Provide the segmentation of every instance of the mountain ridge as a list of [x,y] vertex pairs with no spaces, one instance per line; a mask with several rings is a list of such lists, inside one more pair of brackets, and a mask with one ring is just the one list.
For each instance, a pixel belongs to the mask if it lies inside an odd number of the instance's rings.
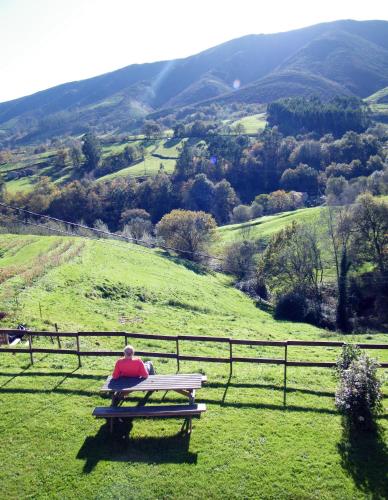
[[[249,35],[231,40],[186,58],[132,65],[84,80],[65,83],[33,94],[0,104],[0,142],[15,139],[20,141],[56,135],[81,133],[91,127],[101,130],[131,129],[137,120],[163,109],[215,102],[267,103],[278,98],[296,95],[317,95],[325,100],[338,94],[365,97],[388,85],[388,21],[363,21],[339,20],[281,33]],[[241,81],[241,88],[233,88],[234,81]]]

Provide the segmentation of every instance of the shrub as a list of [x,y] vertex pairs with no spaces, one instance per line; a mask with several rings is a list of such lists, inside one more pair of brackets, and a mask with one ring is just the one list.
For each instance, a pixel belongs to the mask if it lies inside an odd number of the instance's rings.
[[258,218],[264,215],[264,210],[263,206],[259,204],[254,201],[251,205],[251,217],[254,218]]
[[232,222],[235,223],[241,223],[246,222],[251,219],[251,210],[250,206],[246,205],[239,205],[235,207],[234,206],[232,213]]
[[164,216],[156,226],[157,236],[163,240],[165,244],[184,258],[192,260],[200,260],[204,257],[203,252],[207,244],[214,240],[215,236],[216,223],[212,216],[202,211],[197,212],[193,211],[179,210],[174,210]]
[[359,358],[361,354],[360,348],[356,345],[349,344],[345,344],[342,349],[340,356],[337,360],[335,368],[338,376],[341,377],[344,372],[350,367],[351,363]]
[[303,321],[307,314],[308,310],[308,306],[306,298],[300,293],[296,291],[292,291],[280,296],[276,304],[275,311],[274,315],[276,320],[277,319],[295,321]]
[[250,275],[254,267],[254,257],[256,250],[255,242],[246,240],[241,242],[234,242],[227,246],[224,251],[224,257],[223,270],[228,273],[233,274],[240,279]]
[[[350,362],[349,368],[342,371],[338,388],[335,397],[335,403],[337,408],[345,417],[351,426],[360,427],[369,427],[373,422],[375,417],[382,409],[382,402],[381,383],[377,376],[377,369],[378,365],[375,360],[371,359],[366,354],[362,354],[357,358]],[[344,358],[348,358],[348,353]]]

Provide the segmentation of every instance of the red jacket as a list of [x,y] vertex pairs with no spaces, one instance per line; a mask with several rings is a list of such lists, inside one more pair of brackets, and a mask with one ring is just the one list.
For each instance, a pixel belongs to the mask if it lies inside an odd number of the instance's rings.
[[140,358],[120,358],[116,363],[112,376],[113,379],[116,379],[120,377],[136,377],[147,378],[149,375],[147,370],[143,362]]

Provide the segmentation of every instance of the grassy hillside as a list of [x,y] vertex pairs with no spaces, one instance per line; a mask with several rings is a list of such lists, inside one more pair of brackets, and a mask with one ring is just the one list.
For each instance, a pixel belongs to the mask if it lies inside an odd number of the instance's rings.
[[314,223],[319,219],[322,209],[321,207],[316,207],[312,208],[305,208],[294,211],[280,213],[275,215],[265,216],[240,224],[232,224],[220,227],[217,231],[218,237],[215,248],[219,248],[223,245],[241,239],[242,237],[250,239],[262,239],[266,241],[275,233],[294,221],[302,223]]
[[[112,368],[114,359],[88,357],[78,369],[76,357],[40,354],[35,356],[35,366],[29,367],[28,355],[0,354],[0,431],[3,439],[0,451],[1,471],[2,495],[6,498],[127,498],[129,490],[132,498],[229,498],[238,496],[249,498],[384,498],[388,485],[388,451],[384,440],[388,432],[387,408],[379,423],[382,433],[380,439],[368,434],[352,441],[346,434],[334,406],[335,381],[330,370],[289,367],[287,405],[283,406],[283,367],[236,364],[233,377],[228,383],[228,365],[181,362],[182,373],[204,372],[209,383],[197,393],[197,401],[206,403],[208,410],[203,419],[194,422],[194,431],[190,440],[178,434],[181,422],[136,420],[128,438],[109,436],[105,424],[90,416],[94,407],[110,404],[99,395],[99,389]],[[20,320],[35,328],[52,329],[54,321],[63,330],[121,330],[263,338],[342,338],[308,325],[274,321],[270,315],[257,308],[251,300],[230,286],[227,278],[218,274],[204,274],[196,267],[153,250],[101,240],[91,241],[74,238],[1,235],[0,240],[0,309],[14,310],[5,323],[13,326]],[[337,353],[333,348],[315,349],[290,348],[289,359],[334,359]],[[225,354],[225,347],[200,343],[184,345],[182,353]],[[82,346],[89,349],[122,348],[122,340],[107,338],[82,340]],[[278,356],[277,348],[257,348],[238,349],[242,355]],[[174,373],[177,367],[172,360],[155,360],[158,373]],[[148,340],[136,343],[136,347],[166,350],[166,346]],[[347,339],[374,341],[385,339],[384,335],[357,335]],[[171,392],[164,396],[164,403],[185,402],[183,397]],[[161,403],[162,393],[154,393],[151,398],[154,404]],[[71,348],[72,340],[62,339],[64,346]],[[141,399],[134,396],[129,404],[137,404]],[[45,345],[51,341],[37,340],[36,345]],[[378,350],[374,354],[384,358]]]
[[[12,162],[0,165],[0,174],[6,181],[7,192],[13,193],[20,191],[28,191],[34,188],[35,184],[44,176],[56,183],[60,184],[77,177],[77,173],[69,163],[63,168],[58,168],[55,164],[57,150],[52,149],[44,153],[35,153],[31,151],[14,150]],[[163,139],[148,141],[140,137],[138,141],[124,141],[102,146],[102,159],[123,152],[126,146],[144,146],[144,161],[138,161],[118,171],[99,177],[97,181],[104,181],[119,177],[144,177],[156,175],[162,163],[165,172],[169,174],[173,172],[183,141],[178,141],[171,139]]]
[[[0,279],[2,283],[0,298],[6,310],[12,310],[17,299],[17,321],[25,322],[35,328],[44,326],[50,329],[56,322],[64,330],[80,330],[90,328],[113,330],[133,329],[149,331],[199,333],[211,335],[227,335],[260,336],[264,338],[281,337],[297,331],[314,338],[320,335],[320,330],[310,326],[287,323],[276,324],[270,315],[257,309],[251,300],[231,286],[228,278],[222,275],[205,273],[189,263],[166,256],[157,251],[122,243],[103,240],[87,241],[74,238],[1,235]],[[59,253],[64,260],[55,265]],[[43,322],[40,316],[39,302],[42,306]],[[8,324],[15,320],[10,317]]]

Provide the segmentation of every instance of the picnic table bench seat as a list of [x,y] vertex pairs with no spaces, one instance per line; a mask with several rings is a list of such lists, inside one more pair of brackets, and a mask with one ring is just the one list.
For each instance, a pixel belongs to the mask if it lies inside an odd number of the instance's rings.
[[186,420],[182,428],[182,431],[186,424],[187,430],[190,434],[192,427],[191,419],[194,417],[200,417],[202,413],[206,411],[206,404],[185,404],[187,405],[153,406],[146,406],[128,407],[124,406],[116,407],[96,407],[93,412],[93,416],[97,418],[106,418],[110,423],[111,433],[113,429],[113,422],[115,418],[185,418]]

